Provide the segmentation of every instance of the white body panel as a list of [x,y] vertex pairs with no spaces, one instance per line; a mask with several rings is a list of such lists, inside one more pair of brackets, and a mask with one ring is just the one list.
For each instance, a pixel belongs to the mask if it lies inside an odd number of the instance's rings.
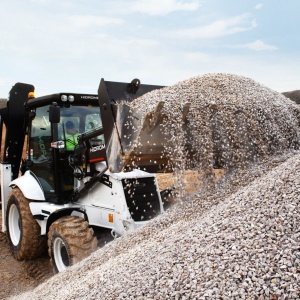
[[[46,202],[30,202],[30,208],[33,215],[43,216],[43,220],[37,220],[41,227],[41,235],[46,234],[47,221],[49,216],[55,212],[64,209],[76,208],[82,211],[82,218],[86,214],[90,225],[112,229],[113,236],[121,236],[127,231],[133,230],[149,222],[147,221],[143,221],[135,222],[132,218],[128,209],[125,197],[122,183],[122,179],[129,178],[136,178],[151,177],[155,178],[155,175],[138,170],[130,172],[110,173],[108,170],[105,174],[109,176],[109,180],[105,183],[98,183],[94,185],[85,196],[81,198],[75,203],[71,203],[63,205],[54,204]],[[160,198],[160,193],[158,193],[160,204],[160,212],[163,212],[162,202]],[[74,212],[71,214],[80,215],[80,212]],[[157,183],[155,180],[157,191],[158,191]]]
[[107,228],[111,228],[120,237],[124,232],[124,228],[122,220],[127,220],[131,219],[127,207],[121,180],[117,180],[110,176],[109,180],[112,186],[111,188],[103,183],[95,185],[93,189],[83,198],[77,202],[85,206],[87,214],[89,218],[89,222],[91,225],[103,227]]
[[[45,235],[46,233],[47,220],[51,214],[61,210],[66,209],[71,207],[76,208],[82,208],[78,205],[72,203],[61,205],[56,204],[47,202],[30,202],[29,206],[33,216],[39,215],[44,217],[43,221],[38,219],[36,221],[38,222],[41,228],[41,235]],[[84,217],[84,213],[79,216]]]
[[45,201],[45,199],[43,191],[41,187],[37,181],[34,176],[31,175],[30,171],[26,171],[24,175],[12,181],[9,186],[12,187],[17,186],[21,190],[26,199],[32,200]]
[[86,209],[90,224],[93,225],[102,227],[111,228],[117,236],[121,236],[127,231],[133,230],[149,222],[147,221],[143,221],[135,222],[132,218],[129,211],[125,197],[122,183],[122,179],[133,179],[152,177],[155,179],[156,187],[158,193],[160,205],[160,212],[163,212],[163,208],[155,175],[139,170],[134,171],[128,172],[112,173],[108,171],[106,173],[109,177],[110,186],[105,184],[97,185],[89,192],[87,196],[79,200],[78,203],[83,204]]
[[2,232],[6,232],[6,226],[5,222],[6,218],[6,210],[8,197],[10,192],[12,188],[17,186],[22,192],[24,196],[28,199],[32,200],[45,201],[44,194],[41,187],[37,181],[36,181],[35,177],[30,174],[30,171],[25,172],[25,174],[12,181],[11,165],[1,163],[1,190],[2,212]]
[[[22,192],[27,199],[33,200],[30,204],[30,208],[33,216],[35,217],[41,228],[41,235],[45,235],[47,230],[47,223],[50,215],[67,209],[69,214],[78,215],[82,217],[87,216],[89,224],[92,226],[102,227],[112,229],[113,236],[121,236],[127,231],[133,230],[149,222],[143,221],[135,222],[132,218],[129,211],[125,197],[122,181],[124,179],[133,179],[153,177],[160,203],[160,212],[164,212],[157,183],[156,177],[152,174],[138,170],[127,172],[113,173],[106,171],[105,175],[108,176],[106,181],[97,183],[81,198],[76,203],[60,204],[55,204],[46,201],[41,187],[33,175],[28,171],[22,176],[9,183],[8,174],[11,174],[11,170],[6,165],[1,169],[4,169],[5,175],[1,177],[1,181],[7,181],[2,183],[2,187],[19,187]],[[9,192],[9,189],[2,189],[2,199],[6,200]],[[2,224],[5,220],[5,209],[2,209],[3,219]],[[5,230],[5,225],[1,225]],[[75,212],[73,209],[80,210]],[[4,200],[4,208],[6,202]]]
[[2,213],[2,232],[6,232],[6,226],[5,221],[6,217],[6,213],[7,199],[11,189],[10,186],[11,179],[12,175],[11,170],[11,165],[9,164],[5,164],[1,163],[1,193]]

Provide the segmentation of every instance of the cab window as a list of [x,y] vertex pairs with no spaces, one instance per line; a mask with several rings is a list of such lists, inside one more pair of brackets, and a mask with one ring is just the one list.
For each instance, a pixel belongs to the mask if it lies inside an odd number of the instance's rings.
[[45,192],[52,192],[55,190],[53,188],[54,184],[53,175],[50,169],[52,159],[51,144],[52,139],[51,134],[51,127],[49,122],[48,111],[48,106],[46,107],[41,107],[36,109],[36,117],[32,120],[31,129],[31,133],[29,141],[28,154],[29,158],[33,163],[31,170],[39,179]]

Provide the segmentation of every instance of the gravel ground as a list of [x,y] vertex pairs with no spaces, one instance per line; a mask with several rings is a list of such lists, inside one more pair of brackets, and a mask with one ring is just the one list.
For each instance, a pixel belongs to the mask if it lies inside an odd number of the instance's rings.
[[[141,114],[146,114],[154,108],[159,100],[165,101],[163,113],[168,121],[163,124],[162,129],[171,142],[166,148],[177,176],[178,186],[185,186],[182,174],[187,167],[202,171],[208,179],[205,185],[193,195],[187,195],[182,188],[176,205],[141,229],[117,239],[94,253],[89,257],[66,271],[56,275],[32,291],[10,299],[299,299],[300,261],[299,201],[300,197],[299,107],[282,95],[263,86],[248,78],[227,74],[209,74],[184,81],[173,86],[149,93],[132,103],[133,110],[139,107]],[[212,166],[217,163],[226,168],[226,175],[216,182],[211,180]],[[187,125],[182,125],[182,112],[185,102],[191,102]],[[186,139],[197,150],[191,158],[186,156]]]
[[244,187],[239,187],[235,184],[244,171],[228,178],[215,187],[213,191],[204,189],[198,194],[183,202],[176,205],[164,215],[159,217],[140,230],[116,240],[94,253],[88,258],[66,271],[55,276],[31,292],[17,296],[11,299],[299,299],[300,261],[299,203],[300,195],[300,154],[290,154],[288,159],[274,160],[248,172],[248,176],[244,177]]

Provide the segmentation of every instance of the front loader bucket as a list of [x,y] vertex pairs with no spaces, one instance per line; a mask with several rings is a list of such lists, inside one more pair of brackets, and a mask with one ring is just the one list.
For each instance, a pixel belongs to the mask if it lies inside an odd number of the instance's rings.
[[159,101],[154,111],[150,112],[143,118],[138,111],[130,109],[125,103],[118,106],[118,113],[116,123],[117,128],[120,138],[120,142],[122,146],[120,158],[121,162],[123,168],[139,168],[151,172],[156,172],[165,169],[168,163],[168,159],[164,152],[168,141],[166,141],[161,126],[164,121],[164,117],[161,113],[164,103]]
[[126,169],[139,168],[151,172],[156,172],[163,169],[167,164],[168,160],[164,153],[166,142],[161,130],[161,125],[163,122],[163,116],[160,112],[164,105],[163,101],[158,103],[155,110],[147,114],[143,119],[139,112],[131,109],[128,103],[148,92],[162,88],[162,86],[146,85],[139,84],[137,78],[130,83],[109,82],[102,79],[99,86],[98,93],[99,102],[104,131],[108,165],[112,172],[117,172]]

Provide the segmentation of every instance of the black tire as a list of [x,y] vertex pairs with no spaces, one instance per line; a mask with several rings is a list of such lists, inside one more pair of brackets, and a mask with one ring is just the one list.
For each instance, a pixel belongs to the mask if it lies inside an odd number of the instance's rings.
[[65,216],[55,221],[50,227],[48,234],[48,253],[50,257],[54,272],[57,273],[62,271],[82,260],[84,258],[88,256],[97,249],[97,240],[94,236],[94,232],[92,228],[90,228],[88,222],[81,218],[76,216]]
[[14,257],[18,260],[28,260],[36,258],[41,256],[45,252],[46,248],[46,241],[37,238],[40,234],[40,227],[36,220],[32,216],[29,205],[29,201],[25,198],[23,194],[19,188],[14,188],[11,192],[8,198],[6,217],[7,237],[10,247],[12,253]]

